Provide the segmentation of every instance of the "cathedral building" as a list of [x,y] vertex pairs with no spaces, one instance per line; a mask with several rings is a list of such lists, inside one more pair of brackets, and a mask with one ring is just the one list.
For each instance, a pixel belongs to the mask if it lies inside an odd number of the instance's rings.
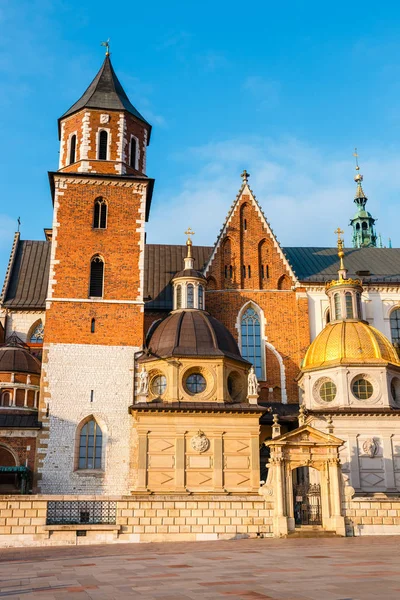
[[[195,246],[189,227],[185,244],[146,244],[145,232],[150,213],[154,182],[147,174],[146,158],[152,127],[128,99],[107,54],[102,67],[80,99],[59,118],[60,168],[49,175],[54,220],[43,241],[22,240],[16,232],[0,302],[0,494],[32,494],[47,507],[40,524],[5,526],[3,533],[16,543],[26,534],[34,539],[63,540],[57,527],[71,528],[67,535],[91,530],[113,531],[114,540],[211,539],[241,535],[286,535],[300,527],[315,527],[346,535],[400,532],[400,248],[384,248],[375,230],[375,220],[365,208],[367,201],[357,163],[355,202],[358,210],[351,220],[353,248],[343,248],[342,231],[338,230],[338,247],[281,247],[243,171],[239,189],[213,246]],[[367,513],[379,501],[386,516]],[[103,521],[114,510],[115,520]]]

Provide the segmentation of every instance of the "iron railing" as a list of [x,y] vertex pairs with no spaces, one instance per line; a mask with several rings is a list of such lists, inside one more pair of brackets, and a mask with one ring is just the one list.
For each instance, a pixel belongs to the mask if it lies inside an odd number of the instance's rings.
[[46,525],[67,524],[116,524],[116,509],[117,503],[110,501],[48,501],[47,508],[47,516]]

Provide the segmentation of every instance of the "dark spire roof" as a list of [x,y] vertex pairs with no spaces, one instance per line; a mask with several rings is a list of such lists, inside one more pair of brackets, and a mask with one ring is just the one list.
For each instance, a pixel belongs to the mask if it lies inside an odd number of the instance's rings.
[[88,108],[110,110],[125,110],[140,120],[151,128],[149,124],[131,103],[124,90],[113,69],[109,55],[106,56],[102,66],[94,79],[82,96],[68,111],[64,113],[60,119],[62,119],[84,108]]

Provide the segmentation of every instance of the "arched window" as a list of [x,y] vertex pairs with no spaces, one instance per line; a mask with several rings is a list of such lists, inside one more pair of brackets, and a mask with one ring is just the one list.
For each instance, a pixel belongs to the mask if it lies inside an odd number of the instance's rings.
[[34,327],[30,334],[29,338],[29,342],[33,344],[37,343],[41,344],[43,343],[44,335],[44,327],[42,321],[39,321]]
[[244,358],[253,364],[257,377],[261,379],[263,374],[262,363],[261,340],[261,328],[259,316],[253,307],[249,307],[244,313],[241,319],[241,353]]
[[137,168],[137,141],[135,137],[131,137],[130,146],[130,166],[135,169]]
[[12,406],[11,405],[11,393],[8,391],[6,391],[1,393],[0,402],[1,406],[6,407]]
[[76,136],[75,134],[71,136],[70,141],[70,147],[69,164],[73,164],[75,162],[76,158]]
[[188,284],[187,287],[187,308],[194,308],[194,288],[193,284]]
[[368,223],[366,222],[362,222],[362,228],[364,231],[368,229]]
[[342,315],[341,302],[341,297],[339,293],[338,293],[334,295],[335,319],[337,319],[335,320],[341,319]]
[[202,285],[200,285],[198,289],[198,308],[202,310],[204,309],[204,289]]
[[108,156],[108,132],[104,130],[103,130],[99,132],[98,147],[98,159],[101,160],[107,160]]
[[181,285],[178,285],[176,291],[176,305],[177,309],[180,309],[182,306],[182,289]]
[[346,318],[350,319],[354,318],[353,301],[352,295],[350,292],[346,292],[345,296],[346,314]]
[[101,197],[97,197],[94,203],[94,212],[93,227],[96,229],[105,229],[107,226],[107,202]]
[[391,312],[390,317],[390,322],[392,342],[396,348],[400,357],[400,309],[398,308]]
[[89,297],[103,297],[104,263],[100,256],[96,256],[91,259],[90,276],[90,282]]
[[78,469],[101,469],[102,465],[101,463],[102,455],[102,431],[95,419],[91,418],[80,430],[79,439],[79,456]]
[[330,321],[330,311],[329,307],[326,311],[325,316],[325,320],[327,325]]

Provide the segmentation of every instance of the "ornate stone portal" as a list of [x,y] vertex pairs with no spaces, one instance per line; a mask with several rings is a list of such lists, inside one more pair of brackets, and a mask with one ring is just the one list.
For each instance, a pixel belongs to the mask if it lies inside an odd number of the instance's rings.
[[[273,527],[275,536],[284,536],[295,529],[295,513],[296,503],[303,500],[294,496],[295,470],[304,467],[308,467],[313,469],[319,481],[320,490],[321,524],[322,528],[328,531],[333,531],[340,535],[345,535],[345,522],[341,512],[341,475],[339,455],[339,449],[344,442],[330,433],[324,433],[308,425],[304,425],[295,430],[265,442],[271,452],[268,477],[266,484],[260,489],[260,493],[265,496],[274,496],[274,510]],[[310,477],[310,484],[316,486]]]

